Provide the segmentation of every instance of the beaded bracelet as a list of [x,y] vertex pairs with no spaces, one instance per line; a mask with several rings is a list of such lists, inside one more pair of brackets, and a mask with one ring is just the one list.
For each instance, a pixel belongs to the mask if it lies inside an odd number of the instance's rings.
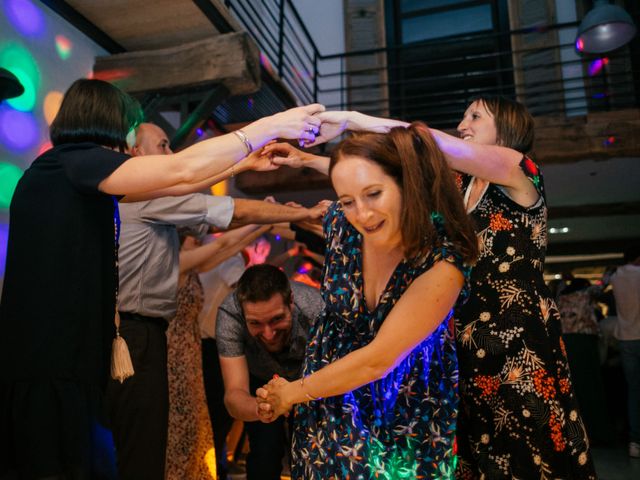
[[232,132],[241,141],[245,147],[246,151],[246,155],[248,155],[252,153],[253,152],[253,148],[247,136],[243,130],[239,129]]

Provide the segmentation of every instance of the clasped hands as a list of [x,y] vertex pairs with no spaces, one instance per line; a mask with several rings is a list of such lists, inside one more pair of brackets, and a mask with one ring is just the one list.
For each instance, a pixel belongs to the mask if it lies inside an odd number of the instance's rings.
[[266,424],[274,421],[282,415],[288,416],[293,404],[285,398],[286,388],[290,383],[283,378],[276,376],[265,385],[256,391],[256,410],[259,420]]
[[[324,143],[337,137],[350,127],[350,118],[355,112],[341,111],[321,111],[307,118],[307,128],[298,140],[299,147],[310,147]],[[243,160],[251,170],[264,172],[277,169],[282,165],[287,165],[296,168],[303,166],[305,162],[304,153],[287,143],[278,143],[271,141],[261,148],[255,151]]]

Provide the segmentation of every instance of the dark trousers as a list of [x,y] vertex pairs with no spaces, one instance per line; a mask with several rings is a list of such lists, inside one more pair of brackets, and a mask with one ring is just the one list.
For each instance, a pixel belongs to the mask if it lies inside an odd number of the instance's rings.
[[611,440],[611,424],[608,418],[600,361],[597,335],[577,333],[573,334],[563,334],[562,337],[565,344],[568,362],[575,394],[589,439],[596,444],[608,444]]
[[128,345],[135,374],[121,383],[110,378],[107,390],[107,408],[114,439],[118,471],[120,480],[164,480],[164,474],[168,424],[168,390],[167,367],[166,320],[158,318],[145,317],[137,314],[121,313],[120,333]]
[[[283,416],[271,423],[253,422],[245,422],[245,427],[248,436],[250,449],[247,459],[247,480],[279,480],[282,469],[283,458],[290,447],[290,437],[287,432],[288,422]],[[253,395],[257,388],[262,386],[267,382],[250,376],[250,390]]]
[[226,442],[226,438],[232,426],[233,419],[229,414],[224,404],[224,386],[218,354],[217,347],[215,339],[208,338],[202,340],[202,355],[204,384],[207,403],[213,434],[216,457],[218,480],[226,480],[228,472]]

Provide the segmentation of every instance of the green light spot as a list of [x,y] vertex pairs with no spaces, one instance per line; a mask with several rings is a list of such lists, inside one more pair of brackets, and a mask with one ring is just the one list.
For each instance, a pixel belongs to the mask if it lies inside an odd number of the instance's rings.
[[8,163],[0,162],[0,209],[8,209],[17,184],[23,173],[17,166]]
[[31,111],[35,107],[36,99],[36,90],[32,80],[24,71],[15,67],[9,69],[18,79],[24,88],[24,93],[18,97],[7,100],[7,103],[12,107],[17,110],[25,112]]
[[40,87],[41,79],[40,71],[36,62],[28,49],[17,43],[9,42],[0,45],[0,65],[13,73],[18,78],[25,88],[25,92],[20,96],[7,101],[11,106],[17,110],[24,111],[30,111],[35,107],[38,91]]

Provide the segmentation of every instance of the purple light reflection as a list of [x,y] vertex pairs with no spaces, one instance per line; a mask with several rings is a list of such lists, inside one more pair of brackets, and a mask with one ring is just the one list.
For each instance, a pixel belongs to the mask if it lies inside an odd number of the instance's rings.
[[8,149],[18,153],[26,150],[34,146],[38,140],[39,132],[37,123],[32,113],[19,111],[3,105],[0,109],[0,142]]
[[8,224],[0,224],[0,277],[3,277],[4,275],[6,263],[7,243],[8,241]]
[[4,9],[7,17],[15,28],[24,36],[37,36],[43,33],[45,29],[45,22],[44,17],[40,9],[30,0],[6,0],[4,4]]
[[589,66],[588,71],[588,72],[590,76],[594,76],[600,72],[604,67],[606,65],[609,63],[609,59],[606,57],[602,58],[599,58],[592,61]]

